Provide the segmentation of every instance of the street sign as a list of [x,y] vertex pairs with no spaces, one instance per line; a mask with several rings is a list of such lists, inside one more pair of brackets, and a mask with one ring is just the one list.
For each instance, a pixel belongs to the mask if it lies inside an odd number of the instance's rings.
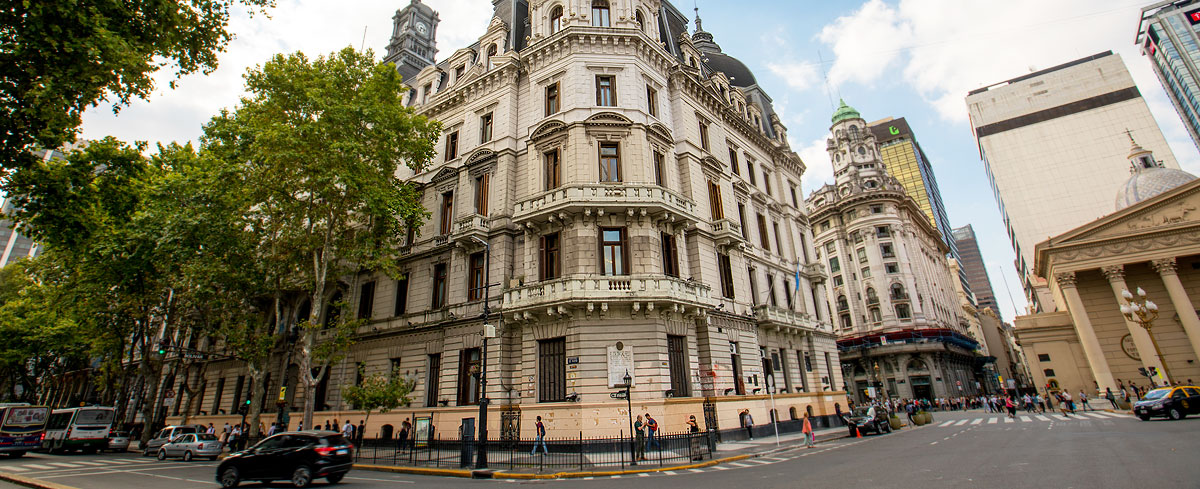
[[620,392],[616,392],[610,393],[610,398],[617,399],[625,399],[626,397],[626,392],[624,391],[618,391]]
[[172,407],[174,403],[176,398],[176,392],[172,389],[168,389],[164,397],[164,405],[167,407]]
[[286,386],[282,386],[281,385],[279,394],[278,399],[279,402],[284,402],[286,398],[286,394],[287,388]]

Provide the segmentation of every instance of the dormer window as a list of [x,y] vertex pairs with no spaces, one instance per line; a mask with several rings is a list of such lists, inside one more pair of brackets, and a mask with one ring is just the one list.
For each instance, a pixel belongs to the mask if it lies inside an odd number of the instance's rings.
[[1155,167],[1154,161],[1148,156],[1142,156],[1140,159],[1143,168],[1151,168]]
[[635,20],[638,26],[639,31],[643,31],[644,33],[645,27],[645,23],[644,16],[640,10],[635,12]]
[[498,48],[496,44],[493,44],[489,46],[487,53],[487,67],[490,71],[494,66],[492,59],[492,57],[496,56],[498,52]]
[[562,27],[563,8],[561,6],[557,6],[551,11],[550,18],[550,34],[552,35],[558,32]]
[[610,27],[610,13],[608,0],[592,0],[592,26],[605,27]]

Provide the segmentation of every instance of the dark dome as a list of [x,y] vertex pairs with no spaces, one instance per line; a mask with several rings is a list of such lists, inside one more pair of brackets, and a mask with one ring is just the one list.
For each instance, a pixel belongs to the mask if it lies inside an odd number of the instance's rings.
[[742,62],[737,59],[722,53],[708,52],[703,55],[708,59],[705,63],[710,69],[724,73],[728,77],[732,78],[731,85],[738,87],[747,87],[756,84],[755,78],[751,72]]

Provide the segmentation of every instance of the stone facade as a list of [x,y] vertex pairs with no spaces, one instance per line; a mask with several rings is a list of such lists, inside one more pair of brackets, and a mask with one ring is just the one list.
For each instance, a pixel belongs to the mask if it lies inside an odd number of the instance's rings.
[[[657,0],[609,0],[607,9],[592,9],[582,0],[497,1],[494,18],[479,40],[405,80],[412,89],[406,100],[417,112],[442,122],[444,131],[433,166],[420,174],[400,174],[424,187],[423,204],[433,215],[404,249],[403,277],[368,275],[346,278],[345,296],[370,323],[318,391],[318,419],[360,417],[340,398],[341,386],[355,383],[358,365],[368,373],[395,369],[418,380],[411,407],[371,418],[395,426],[406,417],[431,416],[444,434],[477,412],[479,367],[485,368],[492,430],[531,437],[533,415],[543,415],[551,432],[615,435],[628,426],[626,403],[609,398],[626,368],[633,379],[632,402],[635,412],[652,412],[668,430],[683,429],[687,415],[696,415],[707,428],[737,428],[739,410],[750,409],[757,419],[768,421],[771,389],[781,419],[803,415],[830,416],[846,402],[834,335],[823,307],[826,275],[813,250],[808,216],[797,195],[804,164],[788,146],[784,129],[752,76],[722,72],[708,60],[720,60],[729,71],[746,68],[720,51],[711,34],[700,30],[689,36],[686,19],[671,4]],[[202,410],[209,411],[220,378],[230,389],[240,365],[212,365]],[[483,343],[484,284],[497,336]],[[286,403],[294,411],[300,403],[293,387]]]

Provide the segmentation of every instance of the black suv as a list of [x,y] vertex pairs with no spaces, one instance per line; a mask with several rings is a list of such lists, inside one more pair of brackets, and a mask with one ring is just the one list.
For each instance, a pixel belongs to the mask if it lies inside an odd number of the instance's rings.
[[878,434],[889,433],[892,431],[886,410],[881,407],[875,408],[875,417],[869,416],[870,409],[866,407],[857,407],[852,413],[845,416],[850,432],[851,436],[854,436],[856,431],[861,434],[872,433]]
[[351,468],[353,459],[353,447],[340,433],[321,431],[300,431],[282,433],[268,437],[249,449],[229,455],[217,468],[216,478],[223,488],[233,488],[243,481],[260,481],[289,480],[295,487],[307,487],[315,478],[324,478],[330,483],[338,483]]

